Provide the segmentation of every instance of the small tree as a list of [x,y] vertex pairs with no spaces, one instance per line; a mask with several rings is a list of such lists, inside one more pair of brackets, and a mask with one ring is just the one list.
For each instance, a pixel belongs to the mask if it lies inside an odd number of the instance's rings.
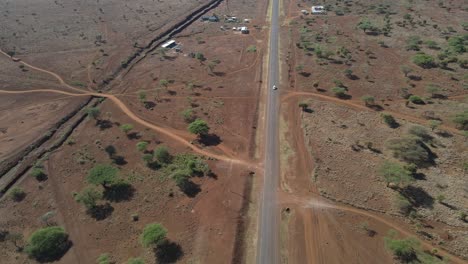
[[208,68],[211,74],[212,73],[213,73],[215,68],[220,62],[219,60],[213,60],[208,63]]
[[453,117],[453,121],[456,125],[457,123],[457,127],[462,130],[468,130],[468,110],[465,111],[457,114],[456,114],[454,118]]
[[434,98],[436,94],[438,94],[439,91],[440,93],[440,87],[436,85],[431,84],[427,86],[426,87],[426,92],[430,93],[431,97]]
[[142,158],[146,165],[149,166],[153,163],[153,155],[148,153],[147,153],[143,155]]
[[194,121],[195,117],[195,116],[192,109],[191,108],[187,108],[189,109],[186,109],[181,113],[185,122],[189,123]]
[[25,198],[26,194],[24,190],[22,188],[18,187],[13,187],[8,193],[12,200],[16,202],[20,202],[21,201]]
[[154,156],[158,162],[165,164],[171,163],[170,162],[172,157],[167,148],[168,147],[162,146],[158,147],[157,147],[154,152]]
[[196,120],[189,124],[188,129],[192,134],[196,134],[199,137],[203,136],[208,134],[209,132],[210,127],[208,125],[204,120],[200,119],[196,119]]
[[414,238],[396,239],[396,232],[390,232],[384,239],[386,247],[400,260],[405,263],[409,263],[416,259],[417,259],[416,251],[419,249],[419,242]]
[[339,98],[342,98],[346,96],[346,89],[341,87],[335,87],[331,89],[335,96]]
[[362,97],[361,96],[361,100],[365,103],[366,106],[371,106],[375,104],[375,98],[372,96],[366,95]]
[[443,194],[440,194],[436,196],[436,200],[440,203],[443,204],[446,198]]
[[167,88],[169,84],[169,81],[165,79],[161,79],[159,82],[159,85],[162,87]]
[[353,71],[350,69],[346,69],[344,72],[345,76],[350,79],[354,78],[353,77]]
[[167,230],[159,223],[154,223],[146,225],[140,238],[141,244],[145,247],[156,247],[160,245],[164,242],[166,238]]
[[256,46],[255,45],[251,45],[247,48],[247,52],[256,52],[257,50]]
[[392,115],[383,113],[382,115],[381,115],[384,121],[389,127],[394,128],[398,126],[398,124],[395,119]]
[[413,69],[406,65],[402,65],[400,68],[403,73],[404,73],[405,77],[408,77],[408,74],[412,72],[413,70]]
[[413,62],[417,65],[423,68],[432,68],[436,66],[434,58],[432,56],[422,53],[418,53],[420,54],[416,54],[413,58]]
[[370,31],[376,31],[379,29],[375,26],[374,26],[368,18],[364,18],[358,23],[357,27],[362,30],[366,33]]
[[119,172],[118,168],[114,167],[110,165],[102,164],[97,164],[89,171],[87,179],[87,182],[94,185],[100,185],[106,189],[108,189],[112,183],[114,183],[116,180],[117,173]]
[[424,127],[417,125],[410,127],[408,131],[409,133],[409,134],[413,135],[426,142],[431,140],[432,138],[432,137]]
[[120,128],[124,133],[128,135],[129,132],[134,128],[132,124],[122,124],[120,127]]
[[99,200],[102,199],[102,193],[94,188],[89,186],[84,188],[81,192],[76,194],[74,197],[75,201],[84,205],[87,210],[91,210],[95,208]]
[[416,104],[424,104],[424,101],[421,99],[422,98],[416,95],[411,95],[408,99],[408,101],[413,103]]
[[86,113],[88,117],[94,119],[94,120],[98,120],[98,119],[100,115],[100,109],[96,107],[90,107],[86,109]]
[[137,150],[143,152],[144,150],[145,152],[149,143],[145,141],[141,141],[137,143],[136,146]]
[[309,106],[306,102],[300,102],[298,105],[302,110],[303,111],[305,112]]
[[68,249],[70,245],[70,241],[68,239],[68,235],[62,227],[53,226],[51,227],[46,227],[38,230],[33,233],[29,239],[29,242],[25,249],[26,253],[30,256],[41,262],[44,261],[51,261],[58,260]]
[[402,188],[414,181],[414,179],[412,173],[408,170],[399,164],[390,162],[387,161],[382,164],[378,171],[380,175],[384,177],[387,183],[387,186],[394,186],[397,188]]
[[196,53],[195,54],[195,58],[201,62],[199,63],[201,63],[206,60],[206,59],[202,53],[198,52]]
[[40,181],[42,181],[46,179],[46,175],[43,169],[39,167],[35,167],[31,170],[30,175],[33,177],[37,180]]
[[386,143],[388,148],[393,151],[393,155],[394,157],[406,162],[411,163],[418,165],[426,163],[430,161],[430,156],[428,150],[424,147],[424,143],[420,139],[412,137],[406,137],[404,138],[399,138],[390,140]]

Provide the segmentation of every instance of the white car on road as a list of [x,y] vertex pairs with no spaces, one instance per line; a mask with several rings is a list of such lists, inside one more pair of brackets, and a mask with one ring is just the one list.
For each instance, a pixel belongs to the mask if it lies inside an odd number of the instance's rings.
[[275,90],[277,90],[279,88],[275,85],[273,85],[272,89]]

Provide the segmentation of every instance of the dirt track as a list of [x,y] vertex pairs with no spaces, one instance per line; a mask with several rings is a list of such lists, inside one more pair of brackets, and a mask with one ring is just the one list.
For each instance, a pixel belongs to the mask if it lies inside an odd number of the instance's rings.
[[[53,76],[64,86],[75,91],[81,92],[78,94],[57,90],[49,89],[43,89],[23,91],[12,91],[0,90],[0,93],[14,94],[18,94],[44,92],[50,92],[73,96],[90,96],[101,97],[109,99],[114,103],[127,115],[133,120],[138,123],[165,135],[183,144],[199,154],[219,160],[241,164],[248,166],[252,166],[251,163],[241,160],[226,157],[226,156],[215,154],[197,147],[189,142],[189,141],[174,133],[166,129],[148,122],[135,115],[125,104],[114,95],[101,93],[89,92],[76,88],[67,84],[60,76],[53,72],[34,66],[22,61],[19,62],[32,69],[47,73]],[[4,52],[0,51],[3,55],[11,57]]]
[[[136,122],[146,127],[150,128],[171,138],[183,144],[199,154],[219,160],[236,163],[250,167],[260,168],[260,164],[253,163],[210,152],[200,148],[190,143],[190,139],[186,139],[175,132],[169,129],[158,126],[144,120],[136,115],[115,95],[90,92],[79,89],[69,85],[57,74],[31,65],[25,62],[21,61],[22,64],[32,69],[52,75],[65,87],[79,93],[73,93],[59,90],[49,89],[42,89],[26,91],[11,91],[1,90],[0,93],[13,94],[18,94],[44,92],[56,93],[71,96],[90,96],[101,97],[109,99],[125,113],[129,117]],[[383,218],[363,210],[336,205],[290,199],[293,201],[307,207],[322,207],[346,211],[367,216],[385,224],[407,235],[413,235],[405,230]],[[353,101],[345,101],[332,97],[313,93],[297,92],[291,92],[283,98],[284,101],[295,96],[305,95],[314,97],[361,110],[368,111],[372,110]],[[384,111],[397,117],[421,124],[425,124],[426,120],[420,119],[415,117],[388,111]],[[459,135],[460,132],[451,127],[445,126],[440,127]],[[458,263],[465,263],[464,261],[454,256],[444,252],[446,255],[450,255],[452,260],[454,260]],[[230,152],[221,145],[217,147],[225,154]],[[432,247],[430,243],[422,241],[425,246]],[[4,55],[10,57],[2,51],[0,51]]]
[[[282,101],[285,101],[293,97],[302,96],[309,96],[317,98],[323,100],[350,107],[357,110],[371,111],[390,114],[398,118],[406,120],[412,122],[417,123],[424,126],[427,125],[427,119],[424,119],[405,114],[402,114],[397,112],[385,110],[381,111],[377,111],[367,107],[361,104],[356,101],[345,100],[321,94],[308,92],[290,92],[282,98]],[[455,134],[462,135],[462,133],[457,129],[453,127],[445,125],[440,125],[440,128],[451,132]],[[449,97],[449,99],[456,99],[463,98],[467,95],[461,95],[459,96]]]

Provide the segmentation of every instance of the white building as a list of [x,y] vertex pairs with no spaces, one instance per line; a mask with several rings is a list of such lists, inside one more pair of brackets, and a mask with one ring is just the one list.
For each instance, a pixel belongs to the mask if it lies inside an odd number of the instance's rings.
[[326,12],[325,8],[323,7],[325,6],[312,6],[311,11],[312,14],[325,14]]
[[162,48],[172,48],[176,46],[177,45],[175,41],[176,40],[170,40],[166,42],[161,45]]

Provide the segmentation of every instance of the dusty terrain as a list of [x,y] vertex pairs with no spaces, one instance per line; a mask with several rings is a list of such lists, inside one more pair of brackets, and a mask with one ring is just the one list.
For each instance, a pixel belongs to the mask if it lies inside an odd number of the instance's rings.
[[[434,2],[414,1],[410,3],[379,1],[327,1],[328,14],[320,16],[301,15],[300,9],[310,10],[311,2],[290,1],[285,3],[283,40],[284,60],[283,83],[287,88],[283,95],[283,118],[281,146],[283,167],[282,192],[290,193],[285,196],[282,216],[284,233],[283,255],[291,263],[302,263],[303,254],[320,263],[391,263],[395,261],[383,242],[383,238],[391,228],[407,236],[415,236],[431,245],[444,249],[466,260],[468,256],[466,235],[468,231],[468,224],[460,219],[461,212],[466,212],[466,173],[463,167],[468,159],[466,137],[452,121],[454,115],[467,109],[466,70],[456,63],[449,63],[446,70],[439,67],[427,69],[415,65],[412,60],[417,51],[407,49],[409,36],[421,37],[420,51],[435,56],[447,47],[447,38],[467,33],[461,26],[465,12],[461,1],[452,1],[443,7]],[[436,157],[433,165],[418,169],[419,175],[407,195],[412,196],[414,214],[406,217],[397,207],[397,192],[388,186],[377,170],[384,161],[397,161],[387,147],[388,139],[404,137],[414,125],[425,126],[431,137],[430,149]],[[385,26],[384,16],[388,11],[392,28],[389,34],[367,34],[356,26],[365,17],[381,29]],[[398,128],[391,128],[382,121],[381,113],[392,114],[399,124]],[[407,103],[403,91],[423,97],[425,104]],[[361,99],[365,95],[374,96],[376,107],[367,107]],[[346,97],[338,98],[331,89],[338,86],[345,88]],[[364,221],[377,233],[370,237],[361,227]],[[429,119],[440,119],[441,125],[433,131],[429,127]],[[439,96],[432,96],[427,87],[432,85],[438,87]],[[440,48],[433,49],[424,44],[428,40],[435,41]],[[413,70],[406,77],[400,68],[405,64]],[[460,258],[449,256],[453,262],[464,263]],[[300,111],[299,102],[307,104],[307,109]],[[466,52],[457,56],[459,60],[466,58]],[[405,21],[404,15],[410,13],[410,21]],[[328,52],[328,57],[318,57]],[[318,56],[319,48],[323,53]],[[314,232],[314,227],[321,231]],[[355,208],[350,211],[344,208]]]
[[[14,159],[26,169],[25,174],[13,167],[9,174],[18,176],[14,186],[22,188],[26,194],[23,200],[14,202],[8,194],[0,197],[0,230],[22,235],[15,246],[9,238],[0,242],[0,258],[6,263],[32,263],[21,249],[33,231],[52,223],[63,226],[74,244],[57,263],[94,263],[100,254],[108,252],[115,263],[124,263],[131,257],[141,257],[148,263],[254,263],[257,211],[262,171],[258,147],[263,143],[262,97],[265,93],[267,42],[267,1],[223,1],[205,15],[218,14],[221,22],[204,22],[198,19],[172,37],[181,46],[181,51],[152,49],[151,42],[207,1],[99,1],[94,3],[31,1],[0,2],[0,49],[7,54],[0,54],[0,121],[1,166]],[[453,121],[453,115],[467,109],[467,70],[452,59],[444,67],[422,68],[413,63],[417,48],[408,49],[408,38],[418,35],[417,50],[435,57],[439,66],[446,58],[438,55],[449,46],[448,38],[467,33],[462,25],[467,14],[463,1],[455,0],[443,4],[419,0],[409,2],[369,1],[326,1],[328,14],[321,16],[301,15],[300,10],[310,8],[312,1],[282,1],[281,18],[281,118],[280,123],[281,187],[278,191],[282,263],[393,263],[398,262],[385,246],[384,238],[392,228],[402,237],[416,237],[424,249],[436,258],[447,257],[453,263],[465,263],[468,257],[468,224],[459,216],[467,211],[466,178],[467,146],[466,135]],[[403,213],[397,203],[398,191],[387,184],[377,169],[386,161],[399,162],[387,147],[388,139],[404,137],[414,125],[426,127],[431,139],[426,143],[433,156],[432,165],[420,167],[406,199],[411,199],[411,213]],[[97,164],[112,164],[119,169],[119,177],[132,185],[125,198],[102,201],[102,214],[92,217],[73,197],[85,187],[87,172]],[[146,165],[141,156],[165,145],[172,154],[191,153],[202,156],[210,166],[213,174],[191,178],[195,192],[185,193],[159,168]],[[164,256],[141,246],[139,237],[145,224],[160,221],[168,230],[169,245]],[[22,152],[62,123],[51,138],[63,138],[59,145],[40,155],[21,160]],[[201,142],[187,131],[187,124],[200,117],[210,125],[210,134]],[[388,33],[358,30],[357,24],[366,17],[380,30],[390,21],[391,29]],[[97,118],[86,117],[84,105],[91,97],[101,112]],[[27,167],[43,166],[47,178],[39,181],[30,176]],[[399,126],[391,128],[382,121],[381,113],[394,116]],[[407,103],[407,94],[419,95],[425,104]],[[231,27],[248,25],[250,34],[242,34]],[[139,52],[146,54],[124,67],[128,58]],[[373,96],[375,102],[369,107],[360,98],[366,95]],[[237,16],[241,22],[224,22],[224,15]],[[123,133],[121,124],[133,124],[132,133]],[[137,150],[136,143],[147,141],[146,152]],[[429,120],[440,120],[438,128],[429,129]],[[343,88],[345,95],[340,97],[334,94],[334,87]],[[81,108],[73,118],[64,121],[63,117]],[[456,55],[459,62],[467,58],[467,52]],[[412,70],[408,73],[401,72],[403,64]],[[308,105],[302,111],[299,102]],[[45,214],[53,216],[44,222]],[[118,78],[109,78],[118,71]]]
[[[258,181],[255,165],[248,160],[254,157],[258,104],[262,74],[263,44],[265,36],[262,29],[266,12],[266,2],[224,3],[209,12],[219,14],[222,22],[214,23],[196,21],[174,38],[183,45],[182,53],[169,52],[163,57],[156,51],[124,72],[120,80],[112,83],[102,95],[95,92],[101,81],[141,44],[145,45],[173,22],[205,2],[158,2],[157,7],[146,1],[129,3],[116,1],[83,6],[78,4],[54,2],[55,6],[42,12],[35,5],[19,9],[26,3],[6,4],[3,18],[10,29],[2,36],[1,49],[6,52],[16,51],[14,57],[21,58],[21,62],[15,62],[3,54],[0,60],[5,66],[1,83],[3,119],[9,124],[2,136],[2,157],[14,154],[19,149],[29,145],[76,105],[91,96],[109,98],[98,106],[100,110],[99,122],[87,117],[74,129],[62,146],[43,156],[36,164],[43,166],[48,179],[38,182],[26,172],[15,185],[27,192],[23,201],[15,202],[6,194],[0,202],[0,229],[20,234],[25,238],[18,243],[23,247],[31,233],[45,224],[40,217],[49,212],[54,215],[49,221],[64,227],[74,245],[61,259],[59,263],[94,263],[100,254],[107,252],[116,263],[123,263],[131,257],[141,257],[148,263],[215,263],[220,260],[244,262],[242,241],[244,225],[249,223],[246,215],[254,181]],[[88,214],[83,206],[74,200],[73,193],[81,191],[86,185],[86,174],[97,163],[111,164],[115,155],[120,157],[114,166],[119,168],[119,176],[131,183],[133,192],[123,201],[112,201],[102,217],[95,219]],[[205,156],[213,174],[193,179],[197,191],[189,196],[181,191],[162,171],[147,167],[135,145],[141,141],[149,142],[147,149],[152,150],[159,146],[167,146],[173,155],[190,152]],[[139,237],[145,224],[159,221],[169,230],[168,239],[173,243],[165,259],[140,245]],[[194,117],[204,118],[211,128],[207,141],[200,144],[187,130],[187,124],[181,113],[190,108]],[[26,263],[31,260],[8,241],[2,241],[0,251],[3,260],[10,263]],[[228,14],[250,19],[251,34],[243,35],[230,29],[233,24],[223,22],[223,16]],[[127,137],[118,126],[127,123],[134,124],[134,137]],[[187,55],[193,52],[203,53],[206,61],[200,61]],[[114,146],[116,153],[112,157],[105,151],[107,146]],[[220,60],[212,72],[208,64],[215,60]],[[75,20],[64,19],[68,11],[74,14]],[[22,15],[17,12],[28,12],[34,8],[35,15]],[[143,91],[147,95],[144,103],[139,97]],[[34,3],[43,8],[51,3]],[[220,30],[220,25],[226,25],[227,31]],[[168,80],[167,88],[160,80]],[[97,43],[97,34],[104,40]],[[133,215],[138,215],[138,221],[132,220]],[[16,30],[14,39],[8,36]],[[60,16],[48,16],[58,12]],[[9,111],[15,106],[18,111]],[[21,117],[21,121],[11,122]]]

